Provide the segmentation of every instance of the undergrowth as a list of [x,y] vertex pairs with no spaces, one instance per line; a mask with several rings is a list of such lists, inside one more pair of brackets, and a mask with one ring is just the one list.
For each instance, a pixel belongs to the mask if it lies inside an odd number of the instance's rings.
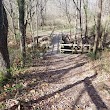
[[101,58],[101,52],[97,52],[97,54],[93,53],[94,52],[90,52],[86,54],[88,55],[87,56],[92,60],[96,60]]

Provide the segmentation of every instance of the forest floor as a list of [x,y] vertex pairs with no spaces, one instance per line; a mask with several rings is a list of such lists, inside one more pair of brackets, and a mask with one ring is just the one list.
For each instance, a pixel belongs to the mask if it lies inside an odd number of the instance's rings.
[[15,84],[20,84],[23,86],[19,90],[8,93],[10,95],[10,99],[9,96],[5,101],[5,105],[7,109],[8,110],[110,110],[110,77],[109,73],[103,71],[101,66],[99,62],[97,61],[92,61],[84,54],[58,54],[58,48],[60,39],[58,36],[54,36],[54,37],[52,41],[52,47],[47,53],[45,59],[39,61],[39,62],[40,63],[36,62],[37,63],[35,67],[31,67],[20,73],[14,78],[16,79]]

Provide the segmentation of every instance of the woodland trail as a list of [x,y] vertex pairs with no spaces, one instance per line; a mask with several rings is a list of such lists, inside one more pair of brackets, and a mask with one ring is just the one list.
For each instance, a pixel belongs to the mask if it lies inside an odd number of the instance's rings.
[[59,34],[55,34],[57,35],[53,35],[53,37],[51,41],[51,49],[48,50],[46,54],[47,55],[52,55],[60,53],[59,52],[59,46],[61,39],[61,35]]
[[[60,54],[59,51],[59,45],[61,38],[60,33],[59,35],[55,35],[52,40],[52,49],[48,51],[52,54],[49,57],[47,66],[47,70],[46,73],[42,74],[42,78],[44,79],[48,86],[49,87],[44,87],[44,90],[46,95],[42,96],[36,100],[38,103],[43,101],[43,106],[40,107],[44,110],[108,110],[106,109],[110,110],[110,101],[107,99],[110,99],[110,95],[106,93],[103,89],[102,91],[104,85],[102,80],[101,79],[100,73],[96,73],[98,72],[96,68],[100,65],[96,64],[94,64],[88,59],[86,55],[82,54]],[[100,80],[102,81],[100,84]]]
[[23,110],[37,110],[35,109],[42,110],[110,110],[110,96],[109,92],[105,89],[105,83],[107,79],[107,75],[105,74],[102,76],[100,72],[98,71],[98,67],[101,65],[95,64],[89,60],[87,56],[83,54],[59,54],[58,52],[58,48],[60,39],[58,36],[54,36],[52,42],[53,47],[50,51],[49,49],[46,59],[43,60],[39,66],[35,67],[33,67],[20,76],[18,77],[18,81],[24,85],[24,86],[19,95],[17,96],[19,100],[23,99],[22,104],[22,106]]

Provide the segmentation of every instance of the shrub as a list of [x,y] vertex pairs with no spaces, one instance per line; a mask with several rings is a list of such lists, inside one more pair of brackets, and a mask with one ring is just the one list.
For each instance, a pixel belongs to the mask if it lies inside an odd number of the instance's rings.
[[89,52],[88,54],[87,52],[87,56],[92,60],[96,60],[100,58],[101,56],[100,52],[97,52],[96,56],[93,52]]

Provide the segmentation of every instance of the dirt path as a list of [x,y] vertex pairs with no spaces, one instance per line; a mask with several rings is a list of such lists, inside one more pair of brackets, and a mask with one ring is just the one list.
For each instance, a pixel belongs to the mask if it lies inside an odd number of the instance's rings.
[[[19,81],[23,84],[24,84],[24,88],[23,89],[19,95],[18,99],[20,98],[23,100],[22,105],[23,110],[37,110],[35,109],[42,110],[106,110],[110,110],[110,95],[108,91],[104,89],[104,82],[106,82],[102,77],[100,74],[101,73],[97,73],[93,70],[98,66],[97,63],[94,67],[85,55],[75,54],[77,55],[55,54],[54,55],[47,57],[47,59],[40,64],[43,64],[38,67],[39,68],[33,67],[31,73],[30,72],[26,72],[26,74],[22,75]],[[105,80],[106,75],[105,74],[104,78]]]
[[[42,65],[39,65],[38,69],[35,67],[32,68],[32,72],[31,73],[22,75],[19,81],[23,83],[24,87],[20,94],[17,96],[19,96],[18,100],[20,98],[25,102],[22,102],[23,110],[34,110],[38,109],[39,110],[106,110],[110,110],[110,94],[104,88],[104,82],[106,82],[106,81],[102,79],[102,75],[101,77],[100,73],[96,73],[94,70],[97,66],[98,65],[93,66],[90,61],[89,61],[85,55],[78,55],[80,54],[72,55],[66,55],[57,54],[50,56],[44,61],[43,60]],[[45,61],[46,65],[45,67],[44,64]],[[103,76],[103,77],[107,77],[105,76],[107,75]]]
[[96,73],[95,69],[99,66],[98,64],[92,65],[93,63],[88,59],[86,55],[80,54],[69,55],[65,54],[57,54],[58,50],[58,41],[61,39],[55,36],[54,37],[52,42],[53,46],[53,52],[52,50],[50,51],[51,55],[46,57],[46,59],[41,62],[41,64],[37,67],[32,67],[30,73],[30,69],[24,73],[26,74],[21,75],[21,77],[18,77],[20,83],[22,83],[24,87],[20,91],[17,99],[22,100],[21,107],[22,105],[22,110],[110,110],[110,95],[108,91],[104,88],[104,83],[105,83],[107,78],[108,78],[106,74],[103,75],[97,71]]
[[57,34],[53,36],[51,44],[51,47],[46,54],[47,55],[52,55],[60,53],[59,52],[59,46],[61,38],[61,35],[59,34]]
[[48,65],[48,70],[46,74],[42,75],[42,79],[44,76],[44,79],[46,83],[48,86],[43,88],[44,93],[45,95],[41,97],[34,101],[34,103],[38,103],[42,102],[41,106],[42,110],[105,110],[109,107],[110,103],[110,97],[108,92],[103,89],[103,85],[101,81],[101,83],[99,83],[100,79],[100,75],[96,74],[94,70],[95,67],[89,62],[85,56],[86,55],[56,55],[52,56],[50,61]]

